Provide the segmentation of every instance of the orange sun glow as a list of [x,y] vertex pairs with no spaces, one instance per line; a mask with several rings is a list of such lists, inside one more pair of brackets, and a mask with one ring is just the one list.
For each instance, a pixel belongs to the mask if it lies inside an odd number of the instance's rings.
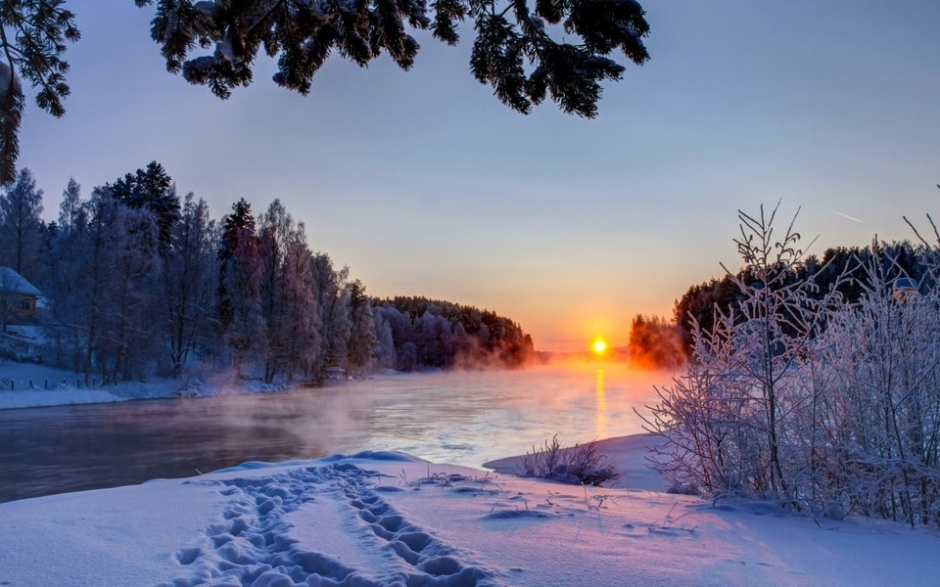
[[607,343],[602,339],[596,339],[592,346],[594,353],[600,355],[604,353],[607,349]]

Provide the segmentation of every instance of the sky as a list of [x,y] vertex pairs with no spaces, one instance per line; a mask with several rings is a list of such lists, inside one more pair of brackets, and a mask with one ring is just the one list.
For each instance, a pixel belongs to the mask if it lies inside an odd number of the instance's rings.
[[450,48],[419,32],[422,49],[412,70],[405,73],[384,56],[365,70],[334,55],[316,77],[306,98],[275,86],[273,61],[262,55],[256,63],[255,82],[224,101],[170,73],[148,31],[155,8],[137,9],[131,0],[69,1],[83,39],[68,48],[71,92],[63,119],[55,119],[30,103],[21,129],[19,165],[31,168],[44,195],[45,218],[54,219],[68,178],[75,177],[87,198],[91,189],[158,160],[175,180],[179,193],[195,192],[219,219],[243,196],[259,215],[275,197],[306,227],[310,248],[327,253],[377,296],[421,295],[489,309],[518,321],[541,350],[586,350],[596,335],[616,346],[626,344],[631,318],[638,313],[671,316],[673,304],[689,287],[740,266],[734,244],[738,209],[754,214],[779,202],[783,220],[799,212],[796,226],[816,254],[829,247],[914,238],[903,216],[927,229],[926,213],[940,214],[940,115],[936,109],[940,89],[940,4],[932,0],[643,1],[651,31],[646,43],[652,59],[640,68],[628,63],[622,82],[606,84],[597,119],[566,115],[547,102],[526,117],[506,108],[469,74],[472,27],[463,26],[463,43]]

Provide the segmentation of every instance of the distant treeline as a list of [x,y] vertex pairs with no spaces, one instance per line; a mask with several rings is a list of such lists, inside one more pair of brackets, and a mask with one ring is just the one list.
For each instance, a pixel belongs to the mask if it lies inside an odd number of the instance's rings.
[[[832,290],[836,291],[845,305],[856,305],[871,288],[871,267],[876,266],[886,273],[901,276],[923,294],[937,284],[928,269],[937,252],[927,247],[903,241],[890,243],[877,242],[863,247],[836,247],[825,250],[821,257],[810,255],[796,264],[775,269],[781,274],[780,288],[810,281],[814,285],[807,295],[812,300],[820,300]],[[638,367],[675,368],[691,356],[694,326],[695,322],[708,333],[714,328],[716,312],[726,315],[739,315],[740,304],[747,298],[738,283],[751,287],[759,279],[750,268],[744,267],[733,274],[727,273],[722,277],[691,286],[674,304],[672,320],[657,316],[636,315],[633,319],[628,347],[628,360]]]
[[[870,267],[878,265],[885,273],[910,278],[922,293],[936,285],[928,269],[936,252],[923,246],[903,241],[890,243],[877,242],[863,247],[838,247],[825,250],[820,258],[812,254],[794,266],[776,268],[782,274],[781,287],[811,281],[814,286],[807,296],[818,301],[834,288],[839,294],[846,305],[856,305],[871,287]],[[725,314],[738,308],[745,297],[736,279],[751,287],[758,279],[749,268],[745,267],[736,273],[691,286],[674,305],[674,320],[679,329],[686,354],[691,350],[693,324],[696,320],[704,331],[712,331],[717,310]]]
[[446,368],[457,366],[471,368],[492,366],[519,367],[534,358],[534,348],[531,336],[525,333],[518,324],[493,312],[450,302],[418,297],[398,296],[382,300],[372,299],[376,320],[376,329],[379,339],[376,354],[383,365],[396,365],[400,369],[407,370],[424,366]]
[[[19,172],[16,183],[0,195],[0,266],[10,266],[44,293],[45,306],[35,319],[45,334],[44,362],[108,382],[146,378],[153,374],[181,376],[193,365],[215,369],[235,369],[241,376],[260,377],[267,382],[294,378],[323,379],[333,368],[359,374],[379,367],[405,370],[467,366],[517,367],[533,354],[531,338],[514,322],[493,312],[419,297],[378,300],[367,296],[364,283],[350,279],[348,267],[336,268],[328,254],[309,249],[304,224],[296,221],[276,198],[257,218],[245,198],[234,203],[231,212],[218,221],[211,218],[206,202],[190,193],[179,198],[174,182],[158,162],[95,188],[85,200],[73,179],[63,193],[57,222],[42,221],[43,196],[28,168]],[[0,327],[19,319],[8,303],[0,303]]]

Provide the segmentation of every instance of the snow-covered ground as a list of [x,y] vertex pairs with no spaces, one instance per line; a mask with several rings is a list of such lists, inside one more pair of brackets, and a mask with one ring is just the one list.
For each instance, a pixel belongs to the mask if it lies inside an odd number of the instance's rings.
[[[130,585],[379,586],[545,586],[808,585],[937,585],[935,562],[940,535],[935,531],[858,518],[837,521],[786,514],[761,503],[713,504],[698,499],[649,491],[572,486],[426,462],[396,453],[372,453],[269,465],[254,463],[189,479],[157,480],[137,486],[52,496],[0,504],[0,585]],[[630,437],[604,441],[620,470],[640,471],[646,437]],[[625,474],[624,486],[642,487],[649,479],[645,472],[637,479]]]
[[[519,456],[488,463],[494,472],[430,463],[396,453],[381,452],[275,464],[253,463],[189,479],[155,480],[142,485],[58,495],[0,504],[0,585],[128,585],[190,585],[463,587],[468,586],[573,586],[780,585],[926,586],[939,584],[933,565],[940,539],[938,531],[855,517],[839,521],[798,516],[759,502],[713,504],[696,498],[660,493],[661,479],[645,465],[646,447],[657,439],[647,436],[629,436],[601,441],[602,448],[623,476],[612,488],[581,487],[515,477]],[[0,380],[14,381],[15,391],[0,391],[0,407],[123,400],[132,397],[170,397],[179,391],[178,381],[93,390],[66,383],[45,391],[45,382],[70,376],[43,367],[6,361],[0,365]],[[207,387],[195,391],[214,393],[225,387]]]
[[125,382],[114,385],[101,386],[98,378],[92,378],[87,384],[82,376],[71,372],[33,363],[12,361],[0,358],[0,409],[20,408],[124,401],[136,399],[149,399],[244,393],[256,393],[276,391],[285,387],[264,385],[259,381],[239,381],[232,375],[212,375],[196,374],[188,379],[154,378],[145,382]]

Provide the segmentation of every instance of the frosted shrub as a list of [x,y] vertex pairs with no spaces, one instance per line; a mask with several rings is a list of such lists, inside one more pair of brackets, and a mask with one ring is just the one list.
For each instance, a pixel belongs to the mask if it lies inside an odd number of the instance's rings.
[[730,333],[732,323],[725,317],[717,321],[713,333],[703,333],[696,323],[693,328],[693,335],[695,355],[689,365],[685,376],[675,380],[673,388],[657,389],[661,403],[651,407],[652,417],[648,422],[654,430],[666,435],[668,441],[660,451],[660,457],[652,463],[666,478],[672,492],[713,494],[751,489],[759,490],[763,483],[757,480],[765,476],[759,472],[761,460],[756,440],[761,423],[755,413],[755,397],[742,372],[730,368],[730,355],[733,349]]
[[667,440],[653,464],[671,483],[714,496],[744,492],[798,503],[805,490],[794,483],[801,470],[797,449],[803,445],[792,419],[806,406],[798,374],[811,355],[814,340],[822,330],[826,316],[838,300],[835,290],[820,295],[811,279],[795,279],[803,251],[797,247],[800,239],[791,222],[780,241],[773,239],[776,208],[767,216],[762,208],[756,217],[739,211],[740,237],[734,240],[745,265],[737,275],[727,272],[740,291],[740,302],[725,314],[716,309],[714,325],[708,333],[693,324],[693,355],[686,377],[677,379],[674,386],[658,390],[660,403],[649,408],[648,430],[665,435]]
[[735,241],[745,263],[743,271],[732,277],[742,293],[738,305],[724,314],[715,309],[714,326],[706,331],[693,324],[693,355],[685,375],[658,391],[660,401],[649,409],[647,428],[667,439],[652,461],[676,491],[697,493],[718,499],[738,495],[758,495],[797,509],[840,519],[852,511],[917,524],[940,524],[940,302],[935,286],[940,276],[940,246],[928,252],[929,286],[898,296],[894,286],[899,278],[910,278],[878,242],[873,244],[874,255],[864,263],[856,259],[856,284],[863,294],[857,304],[844,303],[836,292],[848,279],[841,276],[829,292],[817,292],[811,277],[798,279],[799,237],[790,227],[779,242],[771,241],[774,214],[766,221],[762,210],[758,219],[741,213],[741,238]]
[[525,477],[534,477],[552,479],[565,482],[573,482],[600,487],[603,483],[619,479],[619,474],[600,449],[596,442],[577,444],[573,447],[563,449],[556,433],[550,441],[545,441],[540,449],[534,448],[522,458],[518,475]]
[[828,332],[825,359],[837,376],[837,395],[841,401],[833,404],[830,419],[838,424],[830,439],[831,452],[837,456],[838,480],[850,496],[854,508],[867,514],[905,520],[910,524],[937,522],[940,508],[940,463],[937,456],[940,439],[940,352],[937,335],[940,330],[940,316],[936,291],[895,300],[892,287],[897,272],[874,265],[867,267],[870,285],[857,308],[846,309],[833,318],[833,324]]

